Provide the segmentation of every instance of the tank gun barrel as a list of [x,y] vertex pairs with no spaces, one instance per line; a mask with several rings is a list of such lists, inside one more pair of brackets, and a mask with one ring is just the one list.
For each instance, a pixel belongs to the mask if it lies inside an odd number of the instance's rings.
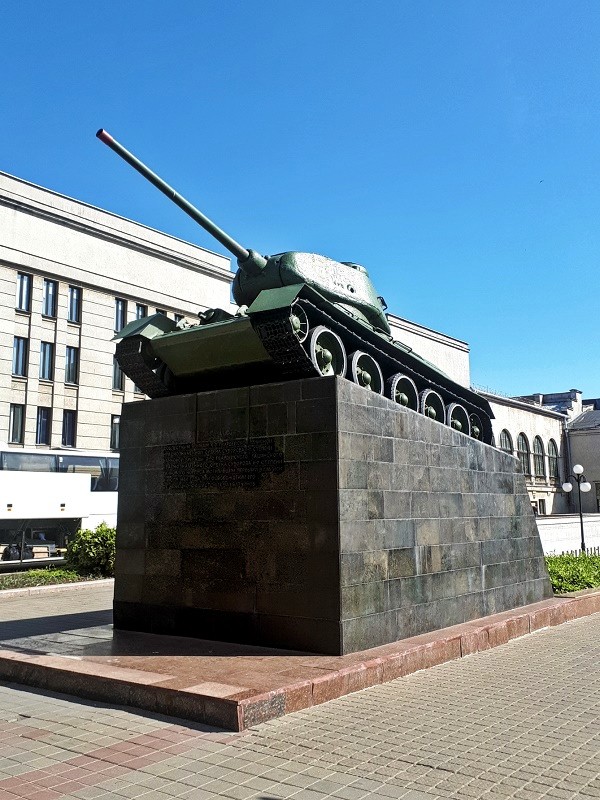
[[251,256],[251,252],[242,246],[178,193],[174,189],[118,142],[105,129],[101,129],[95,134],[98,138],[115,152],[125,161],[155,186],[218,241],[241,262],[246,262]]

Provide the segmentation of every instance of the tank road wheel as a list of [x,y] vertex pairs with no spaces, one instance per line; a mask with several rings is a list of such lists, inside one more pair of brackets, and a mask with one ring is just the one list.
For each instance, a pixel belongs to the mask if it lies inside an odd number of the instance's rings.
[[420,393],[420,409],[422,414],[432,419],[443,423],[445,420],[445,405],[441,396],[435,390],[427,389]]
[[402,405],[415,411],[418,411],[419,404],[418,391],[414,382],[410,377],[398,373],[390,377],[386,382],[386,395],[392,400]]
[[369,355],[361,351],[356,351],[351,357],[349,367],[349,378],[358,385],[382,395],[384,386],[383,377],[381,370],[377,362]]
[[304,309],[300,303],[297,302],[292,305],[290,313],[290,321],[295,335],[300,342],[304,342],[308,336],[309,330],[309,323],[307,315]]
[[477,414],[470,414],[470,434],[473,438],[478,440],[482,440],[483,436],[483,426],[481,420]]
[[464,407],[457,403],[452,403],[447,407],[446,418],[446,424],[458,431],[468,435],[470,434],[470,422],[468,413]]
[[324,326],[318,326],[309,334],[309,354],[312,361],[322,376],[343,376],[346,371],[347,360],[343,343],[339,336]]

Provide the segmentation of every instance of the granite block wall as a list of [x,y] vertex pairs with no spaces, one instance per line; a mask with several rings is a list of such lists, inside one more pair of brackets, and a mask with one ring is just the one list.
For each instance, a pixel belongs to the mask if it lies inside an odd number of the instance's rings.
[[340,650],[339,544],[335,381],[316,379],[160,399],[124,406],[121,425],[121,490],[119,505],[115,595],[115,626],[125,628],[334,653]]
[[339,654],[359,650],[539,600],[551,594],[533,514],[515,459],[341,379],[312,379],[153,400],[124,406],[121,427],[121,464],[115,593],[115,627]]
[[544,599],[552,594],[536,524],[522,474],[516,459],[414,412],[408,411],[347,381],[340,381],[337,388],[340,510],[340,573],[342,645],[344,653],[372,647]]

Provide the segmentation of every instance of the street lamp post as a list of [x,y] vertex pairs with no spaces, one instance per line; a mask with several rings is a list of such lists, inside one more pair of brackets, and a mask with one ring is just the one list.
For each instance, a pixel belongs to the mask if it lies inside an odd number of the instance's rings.
[[[576,463],[572,468],[573,475],[568,476],[576,481],[578,488],[579,510],[581,534],[581,549],[584,554],[586,552],[583,521],[581,497],[581,492],[587,493],[592,489],[591,485],[586,479],[583,473],[584,467]],[[573,487],[572,482],[568,481],[562,484],[562,490],[568,493],[572,491]]]

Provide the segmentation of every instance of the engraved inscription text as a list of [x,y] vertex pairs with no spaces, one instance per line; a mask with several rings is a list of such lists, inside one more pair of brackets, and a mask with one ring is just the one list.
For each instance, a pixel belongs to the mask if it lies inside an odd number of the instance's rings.
[[256,439],[212,442],[202,445],[184,444],[166,446],[164,454],[164,490],[169,491],[184,491],[195,488],[251,488],[259,486],[264,475],[283,472],[284,466],[283,452],[277,448],[274,438],[258,438]]

